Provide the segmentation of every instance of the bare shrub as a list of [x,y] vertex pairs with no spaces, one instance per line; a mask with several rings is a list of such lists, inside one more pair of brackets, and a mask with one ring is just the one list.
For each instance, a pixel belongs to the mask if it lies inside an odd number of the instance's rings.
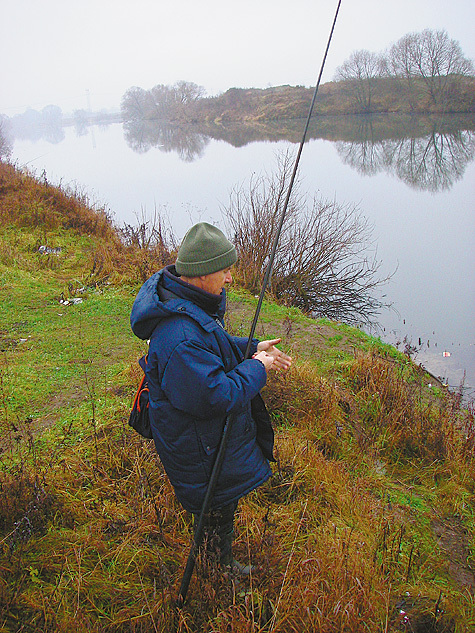
[[165,214],[160,212],[155,208],[152,217],[147,217],[144,209],[137,217],[137,225],[124,224],[120,231],[123,242],[134,254],[133,259],[141,280],[145,281],[152,274],[165,265],[174,262],[176,253],[178,247],[176,238]]
[[176,239],[168,222],[164,213],[160,213],[156,207],[152,216],[148,218],[143,208],[141,214],[137,216],[137,225],[130,225],[125,223],[121,230],[122,237],[127,246],[133,246],[140,249],[145,249],[157,248],[161,250],[165,253],[172,249],[176,249]]
[[[326,201],[316,196],[311,200],[300,191],[298,177],[292,193],[275,259],[269,290],[276,300],[299,308],[315,316],[341,320],[351,323],[369,322],[385,304],[373,294],[389,279],[377,277],[381,263],[369,255],[371,227],[355,206]],[[228,234],[233,238],[238,254],[236,278],[254,294],[260,290],[273,239],[287,191],[292,167],[289,154],[278,157],[278,169],[272,174],[252,175],[248,188],[241,187],[232,191],[228,207],[223,210],[228,228]]]

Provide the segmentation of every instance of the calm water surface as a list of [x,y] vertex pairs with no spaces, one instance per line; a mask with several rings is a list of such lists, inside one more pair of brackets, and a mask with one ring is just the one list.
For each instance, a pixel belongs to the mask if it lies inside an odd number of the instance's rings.
[[[454,137],[439,136],[434,143],[425,137],[400,141],[394,138],[379,138],[376,144],[345,138],[335,142],[319,138],[309,139],[302,154],[301,171],[303,189],[343,203],[355,204],[373,225],[373,236],[383,274],[397,271],[383,291],[395,309],[382,313],[380,320],[382,338],[394,344],[406,338],[419,349],[415,358],[434,374],[443,378],[452,386],[458,386],[465,375],[466,395],[475,394],[475,191],[474,132],[464,132],[454,147]],[[154,135],[153,142],[126,138],[121,123],[104,128],[90,127],[80,135],[74,128],[64,128],[64,139],[54,144],[45,140],[14,140],[13,159],[40,174],[44,171],[49,182],[75,183],[97,201],[110,207],[118,224],[135,223],[142,213],[151,215],[155,207],[166,210],[177,236],[181,237],[192,222],[203,220],[223,225],[221,209],[228,201],[231,189],[248,181],[251,174],[272,171],[276,164],[276,154],[296,145],[287,140],[267,141],[258,140],[238,146],[200,134],[178,142],[166,135]],[[444,160],[434,164],[444,152]]]

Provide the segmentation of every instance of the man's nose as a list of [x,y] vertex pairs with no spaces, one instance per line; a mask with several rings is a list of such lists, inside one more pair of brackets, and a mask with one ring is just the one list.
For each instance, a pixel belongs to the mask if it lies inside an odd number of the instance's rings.
[[226,275],[225,279],[225,283],[229,283],[228,284],[232,283],[233,279],[231,272],[230,272]]

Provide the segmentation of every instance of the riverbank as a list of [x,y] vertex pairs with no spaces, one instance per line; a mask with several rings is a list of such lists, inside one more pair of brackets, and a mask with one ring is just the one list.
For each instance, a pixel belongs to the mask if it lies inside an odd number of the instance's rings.
[[[131,235],[119,235],[102,209],[90,209],[87,201],[1,164],[0,169],[1,398],[0,613],[6,631],[260,631],[384,631],[413,630],[470,631],[475,625],[473,551],[474,522],[475,422],[472,414],[459,408],[459,402],[402,353],[344,324],[309,319],[297,310],[266,302],[256,335],[279,334],[296,361],[291,373],[272,380],[264,393],[275,425],[277,460],[271,482],[242,501],[235,533],[237,556],[256,565],[251,581],[237,587],[212,570],[193,578],[188,601],[183,610],[172,608],[191,540],[191,518],[179,507],[151,444],[130,431],[126,420],[140,371],[136,362],[145,346],[131,335],[128,320],[130,306],[142,280],[174,253],[167,243],[147,253]],[[236,288],[231,294],[228,329],[245,336],[256,299]]]
[[[219,95],[211,97],[198,97],[187,100],[176,99],[173,86],[160,86],[147,90],[136,87],[131,88],[122,96],[121,111],[124,122],[155,121],[188,123],[211,122],[218,123],[241,122],[251,123],[306,118],[314,95],[314,87],[282,85],[264,89],[248,88],[231,88]],[[411,92],[398,78],[375,78],[368,82],[354,80],[350,81],[327,82],[320,87],[313,111],[314,115],[369,115],[394,113],[415,115],[420,114],[473,113],[475,109],[475,77],[459,77],[447,96],[440,95],[436,101],[427,92],[425,82],[416,79],[411,85]],[[360,91],[371,93],[370,104],[360,98]]]

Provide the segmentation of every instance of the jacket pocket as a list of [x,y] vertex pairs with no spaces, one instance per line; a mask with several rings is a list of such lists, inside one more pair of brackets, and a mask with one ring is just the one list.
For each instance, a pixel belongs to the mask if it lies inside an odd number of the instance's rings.
[[219,445],[222,433],[222,425],[220,425],[218,419],[210,419],[208,427],[197,430],[197,434],[199,438],[200,445],[203,451],[204,455],[208,457],[214,454]]
[[216,447],[209,439],[202,435],[200,435],[200,442],[204,452],[207,456],[209,456],[213,454],[216,448]]

